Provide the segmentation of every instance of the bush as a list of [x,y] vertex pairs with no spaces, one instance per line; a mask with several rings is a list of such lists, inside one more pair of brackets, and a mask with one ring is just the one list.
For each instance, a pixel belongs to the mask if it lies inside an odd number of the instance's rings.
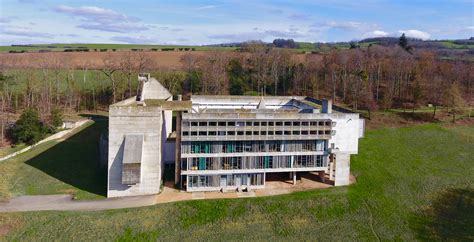
[[24,111],[16,123],[13,129],[13,136],[15,143],[25,143],[30,145],[35,143],[39,141],[50,131],[40,120],[37,112],[33,109],[29,108]]
[[51,110],[50,117],[50,122],[52,126],[52,127],[57,128],[61,126],[62,126],[63,122],[63,116],[62,112],[60,108],[54,108]]

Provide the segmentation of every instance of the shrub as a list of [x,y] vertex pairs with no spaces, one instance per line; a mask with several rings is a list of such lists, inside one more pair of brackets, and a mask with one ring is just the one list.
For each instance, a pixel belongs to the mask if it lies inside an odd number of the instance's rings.
[[35,143],[41,140],[49,131],[47,127],[40,121],[37,111],[33,109],[29,108],[24,111],[16,123],[13,129],[13,136],[15,143],[25,143],[30,145]]
[[56,107],[51,110],[50,117],[50,122],[52,126],[52,127],[56,128],[62,126],[63,122],[63,115],[61,109]]

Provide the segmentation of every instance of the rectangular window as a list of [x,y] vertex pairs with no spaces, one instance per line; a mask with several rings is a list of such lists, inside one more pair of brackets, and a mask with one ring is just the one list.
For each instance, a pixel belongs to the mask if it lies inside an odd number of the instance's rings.
[[244,135],[244,131],[237,131],[237,135]]
[[301,134],[304,135],[308,135],[308,131],[301,131]]
[[182,126],[186,127],[189,126],[189,122],[186,121],[182,123]]
[[191,126],[198,126],[198,122],[191,122]]
[[249,136],[252,135],[252,131],[245,131],[245,134]]
[[257,131],[253,131],[253,135],[259,135],[259,132]]
[[308,126],[309,124],[309,122],[302,122],[301,125],[304,126]]
[[182,135],[184,136],[188,136],[189,134],[189,132],[188,131],[184,131]]
[[245,126],[245,123],[243,122],[237,122],[236,125],[237,127],[241,127]]
[[253,126],[260,126],[260,123],[258,122],[253,122]]
[[235,122],[228,122],[228,125],[227,126],[231,127],[235,126]]
[[300,126],[300,122],[293,122],[293,126]]
[[284,131],[285,136],[286,135],[290,135],[292,133],[289,131]]
[[191,136],[197,136],[197,132],[196,131],[192,131],[191,134]]
[[284,124],[281,122],[276,122],[276,126],[282,126]]
[[227,131],[227,135],[235,135],[235,131]]
[[207,134],[207,132],[205,131],[200,131],[199,134],[199,136],[206,136]]
[[284,122],[284,125],[287,126],[291,126],[291,122]]
[[274,131],[268,131],[268,135],[274,135]]
[[293,131],[292,134],[295,135],[300,135],[300,131]]
[[281,131],[275,131],[275,134],[278,135],[282,135],[284,133]]
[[261,122],[261,126],[267,126],[267,122]]
[[246,126],[251,127],[252,126],[252,122],[247,121],[246,124]]
[[210,136],[216,136],[216,131],[209,131],[208,134]]
[[203,127],[207,126],[207,122],[199,122],[199,126]]
[[217,122],[209,122],[209,126],[217,126]]
[[268,122],[268,126],[274,126],[274,122]]

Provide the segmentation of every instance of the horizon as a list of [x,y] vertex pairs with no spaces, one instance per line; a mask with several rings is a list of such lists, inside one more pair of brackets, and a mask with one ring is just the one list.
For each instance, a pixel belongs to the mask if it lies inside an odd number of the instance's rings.
[[340,1],[301,1],[297,4],[285,0],[271,1],[261,1],[257,3],[245,3],[233,1],[161,1],[157,3],[148,3],[139,0],[132,4],[126,1],[75,1],[5,0],[0,3],[0,45],[50,44],[54,43],[71,44],[132,44],[155,45],[210,45],[242,42],[252,40],[261,40],[268,43],[277,38],[292,39],[298,42],[327,43],[358,41],[368,38],[379,37],[398,37],[404,32],[407,37],[425,40],[468,39],[474,35],[474,5],[470,0],[438,1],[434,4],[428,1],[397,1],[396,3],[383,0],[365,0],[359,3]]

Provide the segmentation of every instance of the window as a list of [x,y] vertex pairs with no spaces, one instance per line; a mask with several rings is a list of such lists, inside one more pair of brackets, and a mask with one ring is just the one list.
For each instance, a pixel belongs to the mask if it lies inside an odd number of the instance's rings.
[[260,126],[260,123],[258,122],[253,122],[253,125],[256,126]]
[[182,135],[184,136],[188,136],[189,134],[189,132],[188,131],[184,131]]
[[252,135],[252,131],[246,131],[245,134],[249,136]]
[[318,124],[320,126],[324,126],[324,122],[323,121],[319,121]]
[[235,122],[228,122],[228,126],[235,126]]
[[198,126],[198,122],[191,122],[191,126]]
[[308,131],[301,131],[301,134],[304,135],[308,135]]
[[308,126],[309,124],[309,122],[302,122],[301,125],[304,126]]
[[200,131],[199,134],[199,136],[206,136],[207,134],[207,132],[205,131]]
[[261,126],[267,126],[267,122],[261,122]]
[[276,122],[276,126],[282,126],[284,124],[281,122]]
[[191,136],[197,136],[197,132],[196,131],[192,131],[191,134]]
[[216,136],[216,131],[209,131],[208,134],[210,136]]
[[293,131],[292,134],[295,135],[300,135],[300,131]]
[[226,126],[226,122],[218,122],[218,126]]
[[227,131],[227,135],[235,135],[235,131]]
[[293,126],[300,126],[300,122],[293,122]]
[[284,133],[281,131],[275,131],[275,134],[278,135],[282,135]]
[[331,126],[332,125],[331,121],[326,121],[325,124],[327,126]]
[[311,130],[310,133],[312,135],[317,135],[317,131],[313,130]]
[[268,131],[268,135],[274,135],[274,131]]
[[244,135],[244,131],[237,131],[237,135]]
[[290,135],[292,133],[289,131],[284,131],[285,136],[286,135]]
[[241,127],[245,126],[245,123],[243,122],[238,122],[237,121],[236,126]]
[[259,132],[257,131],[253,131],[253,135],[259,135]]
[[224,131],[218,131],[218,136],[225,136],[226,134],[226,132]]
[[287,126],[291,126],[291,122],[284,122],[284,125]]
[[189,126],[189,122],[186,121],[182,123],[182,126],[186,126],[185,127]]
[[199,122],[199,126],[202,127],[203,127],[207,126],[207,122]]
[[209,126],[217,126],[217,122],[209,122]]
[[310,125],[313,126],[317,126],[317,122],[310,122]]
[[274,122],[268,122],[268,126],[274,126]]
[[252,122],[247,121],[246,124],[246,126],[251,127],[252,126]]
[[266,135],[267,132],[266,131],[262,131],[261,130],[260,135]]

